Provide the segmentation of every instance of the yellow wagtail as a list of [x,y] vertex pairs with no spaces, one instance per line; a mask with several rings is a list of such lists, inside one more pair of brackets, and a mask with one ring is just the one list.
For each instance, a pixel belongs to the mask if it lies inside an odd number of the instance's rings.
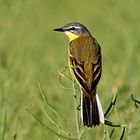
[[63,28],[54,29],[54,31],[64,32],[68,37],[70,41],[68,49],[68,63],[70,71],[72,76],[76,81],[80,87],[81,91],[81,117],[83,124],[87,126],[88,127],[99,125],[100,122],[104,124],[104,116],[103,112],[97,93],[96,94],[97,85],[100,79],[102,70],[101,57],[101,50],[100,46],[96,40],[90,33],[85,26],[79,23],[75,22],[74,23],[70,23],[62,27]]

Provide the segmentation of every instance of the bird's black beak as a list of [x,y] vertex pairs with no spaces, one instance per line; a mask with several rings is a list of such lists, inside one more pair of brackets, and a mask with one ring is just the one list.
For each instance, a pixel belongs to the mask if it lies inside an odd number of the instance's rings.
[[62,28],[56,28],[58,29],[53,29],[54,31],[63,32],[64,32],[64,29]]

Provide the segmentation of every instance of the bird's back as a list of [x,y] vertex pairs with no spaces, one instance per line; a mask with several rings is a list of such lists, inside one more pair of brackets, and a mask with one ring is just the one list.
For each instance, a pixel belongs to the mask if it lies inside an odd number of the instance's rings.
[[[81,64],[82,69],[83,69],[87,85],[89,90],[92,90],[94,89],[91,89],[94,81],[94,79],[93,75],[96,65],[98,66],[99,62],[101,64],[101,62],[99,61],[101,61],[100,57],[101,57],[100,47],[95,39],[91,36],[81,36],[70,42],[70,52],[71,56],[73,56],[74,57],[70,59],[74,59],[77,60],[78,63]],[[101,65],[100,64],[100,69],[101,67]],[[82,65],[83,63],[83,67]],[[100,77],[99,78],[100,80]]]
[[100,48],[97,42],[93,37],[89,36],[82,36],[75,39],[76,40],[71,41],[70,45],[70,49],[73,56],[78,57],[76,58],[80,61],[90,62],[89,61],[92,63],[96,63],[98,59],[99,55]]

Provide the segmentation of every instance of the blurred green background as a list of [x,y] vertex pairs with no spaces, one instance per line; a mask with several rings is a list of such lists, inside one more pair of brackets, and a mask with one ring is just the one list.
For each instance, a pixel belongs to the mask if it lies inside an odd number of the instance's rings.
[[[139,10],[140,0],[110,0],[106,1],[100,0],[95,0],[77,1],[73,0],[69,1],[61,0],[60,1],[54,0],[0,0],[0,137],[4,140],[40,140],[53,140],[58,139],[55,135],[35,122],[34,120],[25,109],[27,108],[32,112],[43,122],[49,127],[54,129],[53,124],[45,118],[40,106],[42,102],[39,95],[39,90],[34,76],[37,75],[48,99],[51,105],[63,116],[64,120],[63,120],[56,116],[53,112],[46,108],[46,111],[52,119],[75,138],[76,132],[75,111],[73,94],[72,89],[72,81],[65,79],[66,90],[59,85],[58,75],[58,71],[67,65],[67,52],[68,40],[63,34],[59,33],[53,32],[53,28],[60,27],[70,22],[76,21],[84,24],[98,41],[102,48],[103,62],[103,71],[101,80],[98,87],[99,96],[104,110],[106,110],[110,103],[116,89],[118,89],[118,97],[115,110],[109,118],[109,120],[119,124],[128,124],[125,135],[125,139],[137,140],[140,136],[140,115],[131,99],[131,93],[138,99],[140,99],[139,95],[140,87],[140,45],[140,8]],[[104,135],[104,129],[107,133],[111,133],[112,128],[101,125],[99,127],[88,129],[84,132],[82,139],[92,140],[90,139],[101,140],[106,139]],[[114,133],[111,139],[116,140],[120,137],[123,128],[116,128]]]

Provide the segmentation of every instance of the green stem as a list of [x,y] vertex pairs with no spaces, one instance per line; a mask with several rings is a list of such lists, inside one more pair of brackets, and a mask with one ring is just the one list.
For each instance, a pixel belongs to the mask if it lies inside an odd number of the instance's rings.
[[79,113],[77,109],[77,103],[76,96],[77,98],[75,87],[75,81],[73,81],[73,92],[75,99],[75,107],[76,113],[75,111],[76,117],[76,124],[77,132],[78,140],[80,140],[80,128],[79,125],[80,127],[79,122]]

